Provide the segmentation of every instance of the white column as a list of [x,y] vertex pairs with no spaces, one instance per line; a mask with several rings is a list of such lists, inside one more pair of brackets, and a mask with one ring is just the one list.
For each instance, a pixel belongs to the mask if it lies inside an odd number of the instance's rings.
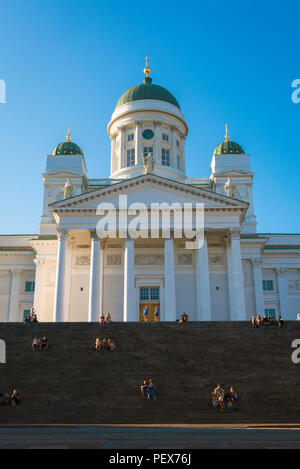
[[253,267],[254,287],[255,293],[256,315],[260,314],[261,315],[265,314],[264,313],[264,297],[262,281],[262,272],[261,268],[262,260],[258,258],[253,258],[251,260]]
[[174,248],[174,243],[172,238],[168,239],[165,239],[164,248],[164,258],[165,280],[165,285],[164,320],[167,321],[176,321],[177,314],[176,309],[176,299],[175,276],[175,271]]
[[176,143],[177,139],[176,128],[172,126],[171,129],[171,141],[172,145],[171,154],[171,159],[170,166],[174,168],[177,168],[177,145]]
[[234,314],[233,307],[234,309],[233,294],[233,287],[232,270],[231,261],[232,257],[230,239],[226,237],[225,238],[226,254],[227,266],[228,286],[229,302],[230,316],[230,320],[234,320]]
[[124,265],[124,307],[123,314],[124,322],[132,322],[137,321],[136,315],[135,298],[135,289],[134,266],[134,240],[129,238],[125,240]]
[[20,321],[19,314],[19,302],[20,286],[20,282],[22,273],[22,269],[11,269],[11,280],[10,299],[9,306],[8,321],[11,322],[18,322]]
[[295,319],[294,317],[290,318],[289,315],[288,293],[288,286],[287,269],[283,268],[278,268],[277,270],[276,268],[279,294],[280,304],[280,313],[283,318],[288,319]]
[[38,320],[40,321],[42,320],[43,310],[43,296],[44,278],[45,266],[46,260],[41,258],[37,258],[34,260],[36,267],[35,280],[34,303],[34,307],[38,316]]
[[155,122],[154,125],[155,132],[154,147],[154,158],[157,164],[161,164],[161,123],[159,122]]
[[207,241],[207,237],[205,233],[204,239],[203,246],[197,250],[196,261],[196,273],[197,285],[196,289],[197,295],[197,321],[212,321],[211,308],[211,295],[210,288],[209,269],[208,254]]
[[99,319],[100,293],[100,255],[101,247],[100,240],[95,229],[90,231],[91,239],[91,252],[90,275],[89,298],[88,318],[89,322],[97,322]]
[[53,322],[63,322],[64,291],[65,277],[65,265],[66,251],[67,243],[68,231],[62,229],[57,231],[58,243],[57,259],[56,278],[55,292],[54,305],[54,309]]
[[64,280],[64,294],[63,307],[63,311],[62,322],[70,322],[70,312],[71,290],[71,283],[72,261],[72,250],[76,243],[74,239],[67,238],[67,243],[65,257]]
[[232,256],[231,263],[232,274],[233,312],[233,320],[239,321],[243,321],[247,319],[246,316],[245,298],[244,289],[243,273],[242,266],[241,252],[240,241],[240,228],[235,228],[231,230],[231,252]]
[[120,130],[120,146],[119,150],[120,154],[120,168],[126,167],[127,165],[126,157],[125,152],[125,127],[122,127]]
[[105,251],[104,253],[105,245],[105,240],[100,240],[100,280],[99,299],[99,316],[103,313],[104,313],[103,309],[104,293],[104,261]]
[[137,121],[136,123],[135,134],[135,150],[136,154],[135,156],[136,164],[138,165],[142,165],[142,143],[141,145],[142,137],[142,127],[141,122]]

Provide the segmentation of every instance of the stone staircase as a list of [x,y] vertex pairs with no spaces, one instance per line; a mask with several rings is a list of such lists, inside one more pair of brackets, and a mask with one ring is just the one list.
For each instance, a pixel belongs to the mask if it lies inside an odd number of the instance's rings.
[[[278,327],[253,329],[246,323],[216,322],[206,323],[178,324],[173,323],[114,323],[104,326],[82,323],[49,324],[43,323],[29,326],[24,324],[0,324],[0,338],[7,342],[7,364],[0,364],[0,393],[17,388],[22,396],[22,404],[15,408],[0,406],[0,424],[178,424],[285,423],[300,423],[300,365],[291,363],[292,341],[300,337],[300,322],[287,322],[283,329]],[[240,397],[236,411],[226,410],[222,413],[210,406],[210,395],[213,388],[219,382],[227,388],[231,385],[235,387]],[[144,378],[152,378],[159,391],[159,399],[154,401],[144,400],[138,389]],[[91,350],[96,337],[112,338],[118,348],[113,352],[95,352]],[[30,348],[33,337],[47,335],[50,343],[49,351],[32,352]]]

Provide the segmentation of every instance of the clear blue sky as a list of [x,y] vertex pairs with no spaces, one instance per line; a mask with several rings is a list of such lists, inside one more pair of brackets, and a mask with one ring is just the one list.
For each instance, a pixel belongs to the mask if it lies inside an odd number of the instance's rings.
[[67,123],[71,124],[73,140],[84,149],[89,178],[108,177],[110,168],[110,145],[106,127],[118,99],[124,91],[143,80],[144,56],[149,55],[153,81],[168,88],[179,100],[190,130],[186,145],[187,174],[196,177],[208,177],[213,148],[224,139],[224,122],[230,123],[230,136],[251,154],[251,167],[256,174],[254,186],[255,205],[259,232],[300,233],[299,201],[300,145],[300,105],[291,102],[291,82],[300,76],[299,43],[300,1],[188,1],[142,1],[60,0],[9,0],[1,3],[0,20],[0,79],[5,80],[7,88],[7,104],[0,104],[1,218],[0,233],[37,233],[42,204],[42,173],[45,168],[45,155],[51,153],[54,146],[65,139]]

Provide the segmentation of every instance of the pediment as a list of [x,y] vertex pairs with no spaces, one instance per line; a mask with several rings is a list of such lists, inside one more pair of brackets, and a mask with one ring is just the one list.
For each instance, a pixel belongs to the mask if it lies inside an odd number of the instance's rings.
[[199,188],[150,174],[127,180],[102,188],[51,204],[50,208],[52,212],[69,211],[80,211],[84,210],[91,211],[95,211],[100,203],[112,203],[115,207],[119,207],[120,195],[126,195],[128,206],[134,203],[143,203],[150,208],[152,203],[160,203],[165,202],[169,204],[178,202],[182,204],[187,203],[204,203],[206,209],[239,209],[242,211],[246,211],[248,207],[247,203],[218,194],[205,189]]
[[236,176],[253,176],[254,174],[253,172],[240,169],[233,168],[229,168],[221,171],[219,171],[213,174],[214,177],[222,177],[229,176],[227,177]]
[[48,178],[52,176],[57,178],[80,177],[82,178],[82,173],[80,172],[64,169],[57,169],[55,170],[47,171],[47,172],[43,174],[43,176]]

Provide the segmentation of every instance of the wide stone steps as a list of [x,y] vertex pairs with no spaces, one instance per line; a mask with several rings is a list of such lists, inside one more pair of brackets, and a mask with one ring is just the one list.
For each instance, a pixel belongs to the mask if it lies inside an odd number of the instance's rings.
[[[300,423],[300,405],[298,397],[300,381],[300,365],[293,364],[291,360],[293,339],[300,338],[300,322],[287,322],[283,329],[278,327],[253,329],[246,323],[213,322],[209,323],[190,323],[181,325],[174,323],[143,324],[139,323],[114,323],[102,326],[83,323],[53,324],[0,324],[0,338],[7,342],[7,364],[0,366],[0,393],[17,387],[22,396],[22,404],[16,408],[0,407],[0,423],[59,423],[63,424],[84,423],[120,424],[141,423]],[[239,393],[238,410],[221,412],[212,408],[209,402],[212,388],[219,382],[228,388],[232,384]],[[159,391],[159,399],[154,401],[144,400],[138,389],[144,378],[152,378]],[[96,337],[112,338],[118,348],[113,352],[92,352]],[[34,336],[49,337],[50,351],[31,352],[30,346]]]

